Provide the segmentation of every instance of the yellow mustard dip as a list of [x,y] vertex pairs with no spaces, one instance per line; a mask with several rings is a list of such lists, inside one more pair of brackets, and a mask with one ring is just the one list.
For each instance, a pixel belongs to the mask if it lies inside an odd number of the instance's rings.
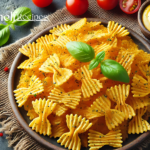
[[142,21],[146,29],[150,31],[150,5],[148,5],[145,9],[142,15]]

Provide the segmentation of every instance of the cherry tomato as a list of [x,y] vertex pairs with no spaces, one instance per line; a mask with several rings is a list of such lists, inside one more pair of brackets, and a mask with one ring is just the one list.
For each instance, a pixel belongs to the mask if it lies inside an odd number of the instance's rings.
[[43,7],[45,7],[51,4],[53,0],[32,0],[35,5],[42,8]]
[[80,15],[84,14],[87,10],[89,5],[88,0],[66,0],[66,6],[68,11],[73,15]]
[[116,7],[118,3],[118,0],[97,0],[98,5],[102,8],[106,10],[110,10]]
[[138,11],[141,5],[141,0],[120,0],[119,4],[122,11],[128,14],[132,14]]

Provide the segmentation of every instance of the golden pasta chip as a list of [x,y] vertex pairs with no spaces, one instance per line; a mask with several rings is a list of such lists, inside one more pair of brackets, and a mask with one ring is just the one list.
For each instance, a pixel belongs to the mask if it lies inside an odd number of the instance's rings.
[[48,34],[50,35],[45,35],[44,37],[42,36],[35,41],[38,43],[40,43],[44,45],[49,44],[50,44],[50,42],[54,41],[58,38],[53,34]]
[[140,65],[139,66],[140,70],[144,76],[148,81],[149,83],[150,81],[150,68],[147,63],[145,66],[144,64]]
[[88,138],[89,139],[88,143],[89,143],[90,150],[99,150],[97,149],[104,147],[102,146],[108,145],[116,148],[117,146],[117,148],[122,147],[122,142],[121,138],[122,139],[121,135],[122,135],[120,132],[120,130],[112,131],[111,130],[108,134],[104,135],[102,133],[92,130],[90,130]]
[[50,58],[47,59],[39,69],[41,71],[48,73],[53,73],[53,84],[55,84],[55,86],[59,86],[66,82],[72,75],[73,73],[71,72],[73,71],[65,68],[60,68],[60,62],[58,57],[57,54],[55,54],[52,56],[51,54]]
[[131,89],[133,90],[131,92],[133,93],[133,97],[143,97],[149,94],[150,94],[150,86],[148,81],[141,76],[137,74],[136,73],[133,77],[132,82],[131,86],[132,85]]
[[140,109],[139,109],[135,112],[137,113],[135,117],[133,117],[133,119],[129,122],[128,133],[128,134],[132,134],[130,133],[135,134],[136,133],[137,134],[145,132],[150,130],[150,125],[147,121],[142,118],[142,117],[146,111],[146,108],[142,108]]
[[39,99],[32,103],[33,105],[33,107],[35,111],[39,116],[40,117],[35,118],[29,125],[29,127],[32,127],[32,130],[36,130],[35,131],[40,133],[41,134],[46,135],[50,136],[48,135],[51,135],[51,125],[48,119],[47,118],[53,111],[56,106],[56,103],[50,102],[48,99],[46,102],[46,99]]
[[33,42],[32,44],[30,43],[27,45],[26,45],[19,49],[20,52],[29,57],[29,58],[30,59],[26,60],[18,66],[18,69],[32,69],[40,65],[41,64],[37,63],[35,65],[35,63],[38,59],[38,63],[40,60],[42,64],[46,59],[47,57],[47,53],[42,44],[36,43]]
[[57,35],[58,36],[63,32],[69,29],[70,27],[70,25],[64,24],[60,24],[62,25],[57,25],[57,27],[54,27],[51,31],[50,29],[50,33],[52,33],[52,35]]
[[81,141],[78,135],[79,134],[87,131],[92,125],[92,123],[89,123],[89,120],[87,120],[81,116],[77,117],[79,116],[75,115],[71,114],[72,115],[66,115],[66,119],[67,125],[70,131],[71,132],[65,133],[57,140],[58,143],[62,143],[60,144],[65,146],[65,148],[66,148],[74,150],[80,150],[81,146]]
[[84,66],[82,67],[75,72],[74,75],[77,80],[81,80],[82,84],[81,88],[84,98],[86,98],[92,96],[98,92],[99,92],[102,87],[103,87],[101,83],[100,84],[99,80],[95,79],[92,79],[92,71],[90,70],[88,70],[88,66]]
[[65,92],[62,88],[58,87],[59,88],[54,88],[51,92],[49,97],[47,97],[51,100],[50,101],[57,103],[62,103],[66,106],[72,109],[75,109],[78,104],[79,104],[81,97],[81,92],[80,88],[79,90],[69,91],[71,92]]
[[44,91],[44,89],[43,85],[39,79],[34,75],[30,78],[30,80],[29,87],[27,88],[20,88],[16,90],[14,90],[15,95],[18,105],[18,107],[22,107],[25,103],[27,100],[30,94],[31,95],[35,95],[40,93]]
[[66,30],[61,33],[61,35],[70,35],[75,33],[78,34],[78,30],[82,29],[83,26],[86,25],[87,19],[85,18],[82,19],[72,25]]
[[129,76],[131,72],[131,66],[134,60],[134,57],[137,55],[134,53],[130,53],[126,51],[120,51],[117,57],[116,61],[120,63],[126,70]]
[[[93,117],[98,117],[105,116],[105,118],[106,124],[109,130],[112,130],[114,128],[116,128],[114,127],[119,125],[117,124],[121,124],[124,121],[125,117],[124,113],[123,113],[120,111],[113,109],[111,109],[111,103],[109,99],[108,100],[107,96],[104,95],[102,96],[97,99],[93,103],[91,106],[92,111],[93,115],[95,112],[95,116]],[[91,119],[93,118],[89,118],[87,119]]]
[[108,23],[107,30],[108,28],[108,33],[113,37],[114,36],[121,37],[129,35],[129,33],[127,29],[125,31],[125,27],[123,27],[117,23],[116,23],[113,21],[109,21]]
[[146,106],[150,105],[150,100],[149,96],[141,97],[133,97],[132,95],[128,97],[127,102],[134,110],[138,109],[143,108]]
[[106,90],[106,93],[109,98],[116,103],[117,103],[116,109],[124,113],[125,114],[125,118],[128,119],[128,118],[131,119],[134,115],[135,117],[135,113],[132,107],[124,102],[126,101],[126,100],[129,95],[130,87],[130,85],[127,85],[123,84],[122,86],[120,85],[112,87],[111,88]]

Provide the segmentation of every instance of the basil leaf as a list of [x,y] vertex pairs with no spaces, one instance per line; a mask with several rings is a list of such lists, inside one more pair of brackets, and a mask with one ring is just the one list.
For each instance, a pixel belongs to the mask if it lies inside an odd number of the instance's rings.
[[4,19],[4,21],[8,24],[12,24],[12,22],[13,21],[9,20],[9,18],[5,16]]
[[105,56],[105,51],[103,51],[99,52],[96,56],[96,60],[100,62],[99,63],[103,60],[104,60]]
[[99,61],[96,60],[98,59],[94,59],[90,62],[89,69],[90,70],[91,70],[95,68],[99,65]]
[[0,24],[0,30],[8,26],[6,25]]
[[122,65],[121,65],[117,62],[113,60],[108,59],[102,62],[101,63],[101,70],[104,76],[105,76],[110,79],[117,81],[126,82],[124,83],[129,83],[130,80],[127,72]]
[[20,7],[18,8],[13,12],[12,17],[12,24],[19,26],[21,26],[25,24],[31,20],[32,14],[31,9],[27,7]]
[[86,44],[87,43],[72,41],[74,42],[68,42],[66,45],[67,48],[70,54],[76,59],[82,62],[88,62],[92,60],[95,56],[95,54],[94,50],[90,45]]
[[14,30],[15,30],[15,28],[14,24],[10,24],[9,26]]
[[0,24],[0,46],[4,45],[8,40],[10,35],[9,26]]

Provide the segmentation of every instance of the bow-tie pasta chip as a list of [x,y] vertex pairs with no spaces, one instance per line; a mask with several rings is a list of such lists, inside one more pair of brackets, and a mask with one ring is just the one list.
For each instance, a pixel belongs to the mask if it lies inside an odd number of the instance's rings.
[[50,102],[48,99],[46,102],[46,99],[39,99],[32,103],[33,105],[33,107],[35,111],[39,116],[40,117],[35,118],[29,125],[29,127],[32,127],[32,130],[36,130],[35,131],[40,133],[41,134],[46,135],[50,136],[48,135],[51,135],[51,125],[48,119],[47,118],[53,111],[56,106],[56,103]]
[[[33,130],[50,138],[60,138],[56,141],[66,148],[74,150],[80,150],[82,146],[87,148],[89,143],[90,150],[97,150],[107,145],[117,148],[122,147],[122,142],[128,138],[128,134],[137,134],[149,131],[150,127],[148,120],[150,116],[150,55],[139,48],[129,35],[129,31],[114,21],[109,21],[107,27],[100,22],[86,21],[88,19],[84,18],[72,24],[60,24],[49,30],[49,34],[42,36],[35,40],[36,42],[26,44],[19,48],[19,51],[28,58],[18,66],[18,69],[22,69],[19,82],[14,91],[14,95],[18,106],[24,108],[31,122],[29,125]],[[95,57],[99,53],[105,50],[105,56],[104,60],[111,59],[116,61],[124,67],[130,78],[129,84],[112,80],[104,76],[102,73],[100,63],[96,68],[89,70],[90,62],[81,62],[73,57],[68,50],[66,44],[73,41],[82,42],[90,45],[94,49]]]
[[88,66],[84,66],[82,67],[75,72],[74,75],[77,80],[81,80],[82,84],[81,88],[83,95],[84,99],[85,98],[92,96],[98,92],[100,92],[100,89],[103,87],[99,80],[95,79],[92,79],[92,76],[93,74],[91,70],[88,70]]
[[116,103],[117,103],[116,108],[118,110],[124,113],[125,115],[125,119],[129,119],[127,118],[131,119],[134,115],[135,117],[135,113],[133,109],[130,105],[126,104],[125,102],[129,94],[130,89],[130,85],[127,85],[123,84],[122,86],[120,85],[112,87],[109,89],[107,89],[106,93],[109,98]]
[[39,69],[40,71],[48,73],[53,73],[53,84],[56,84],[54,85],[59,86],[66,82],[69,78],[73,75],[72,70],[64,68],[60,68],[60,61],[57,55],[58,54],[54,54],[54,55],[49,57]]
[[69,147],[67,148],[69,149],[76,150],[80,150],[81,146],[81,141],[78,134],[86,132],[92,125],[93,124],[88,121],[90,120],[87,120],[81,116],[78,117],[76,114],[74,117],[72,113],[71,115],[67,115],[66,118],[67,125],[70,131],[71,132],[65,133],[56,141],[59,143],[61,143],[61,145],[65,145],[65,148]]
[[106,145],[109,145],[116,148],[116,147],[120,148],[118,147],[122,147],[122,142],[121,138],[122,139],[121,135],[122,135],[120,132],[120,130],[112,131],[111,130],[108,134],[104,135],[102,133],[92,130],[90,130],[88,138],[89,139],[88,143],[89,143],[90,150],[97,150],[102,147]]
[[27,100],[29,96],[29,95],[33,95],[38,94],[44,91],[44,88],[42,83],[41,80],[40,80],[35,76],[34,75],[30,78],[30,82],[28,88],[20,88],[14,91],[15,95],[18,105],[18,107],[22,107],[25,103]]

